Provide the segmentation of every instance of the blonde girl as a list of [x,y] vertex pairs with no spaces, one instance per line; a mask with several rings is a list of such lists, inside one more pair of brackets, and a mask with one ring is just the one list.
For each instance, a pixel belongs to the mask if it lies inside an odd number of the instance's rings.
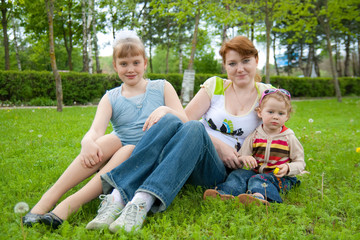
[[[41,222],[56,228],[72,213],[76,211],[84,204],[99,196],[102,192],[100,175],[109,171],[123,162],[129,157],[134,147],[146,130],[155,124],[167,113],[172,113],[186,123],[187,118],[176,92],[170,83],[164,80],[149,81],[143,77],[147,66],[147,60],[143,44],[139,37],[133,31],[121,31],[113,43],[113,66],[122,82],[121,86],[108,91],[99,102],[93,123],[81,142],[81,149],[80,153],[50,189],[44,194],[40,200],[23,219],[24,224],[28,226]],[[57,202],[67,191],[94,174],[97,173],[84,187],[60,203],[50,212]],[[110,121],[114,130],[111,134],[104,134]],[[107,197],[104,201],[112,201]]]

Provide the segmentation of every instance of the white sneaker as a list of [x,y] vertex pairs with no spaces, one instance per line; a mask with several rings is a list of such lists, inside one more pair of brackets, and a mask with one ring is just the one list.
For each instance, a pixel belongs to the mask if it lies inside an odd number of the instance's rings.
[[122,203],[120,202],[114,202],[113,200],[113,196],[110,194],[106,195],[100,195],[100,197],[99,197],[102,201],[98,210],[98,213],[96,217],[91,221],[87,224],[86,229],[98,229],[107,228],[116,218],[116,217],[121,211],[124,207]]
[[137,201],[135,202],[129,202],[121,212],[119,217],[109,226],[109,230],[114,233],[120,229],[121,228],[125,229],[125,231],[129,232],[133,230],[139,230],[142,226],[147,214],[146,207],[146,202],[144,201]]

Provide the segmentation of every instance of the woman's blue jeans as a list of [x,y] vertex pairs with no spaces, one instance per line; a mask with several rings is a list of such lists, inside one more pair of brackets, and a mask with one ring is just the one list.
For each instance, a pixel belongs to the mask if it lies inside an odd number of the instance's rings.
[[280,193],[285,193],[295,186],[300,184],[300,181],[295,177],[290,177],[286,176],[281,178],[275,177],[273,173],[259,174],[251,170],[242,169],[238,169],[231,172],[225,182],[218,185],[217,184],[217,188],[221,193],[228,194],[235,196],[246,193],[248,191],[252,193],[260,193],[265,196],[268,201],[283,203]]
[[226,169],[218,155],[212,142],[203,125],[198,121],[191,121],[184,123],[174,115],[167,114],[157,123],[149,129],[138,143],[129,159],[111,171],[101,176],[103,184],[103,193],[109,193],[113,187],[118,189],[125,203],[131,200],[137,191],[147,192],[158,198],[152,208],[152,212],[164,211],[174,199],[182,187],[186,182],[196,185],[211,187],[224,181],[227,175]]

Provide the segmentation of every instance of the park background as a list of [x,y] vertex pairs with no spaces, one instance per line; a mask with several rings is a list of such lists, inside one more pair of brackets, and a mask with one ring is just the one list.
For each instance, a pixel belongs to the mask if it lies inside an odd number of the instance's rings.
[[[28,81],[40,83],[38,77],[32,79],[33,73],[28,71],[53,71],[58,112],[62,110],[62,103],[84,103],[84,99],[64,98],[63,91],[79,92],[82,88],[66,89],[66,82],[64,88],[60,72],[100,74],[112,74],[112,58],[101,54],[109,54],[109,48],[118,30],[134,29],[145,43],[149,59],[147,73],[152,74],[162,74],[174,85],[179,85],[168,78],[176,78],[176,82],[185,81],[176,89],[183,100],[183,94],[193,96],[198,84],[194,84],[194,79],[183,78],[183,72],[190,71],[199,74],[219,75],[224,73],[218,51],[223,42],[237,35],[245,35],[257,44],[260,54],[259,72],[263,74],[265,83],[271,83],[270,76],[289,76],[293,80],[297,77],[330,78],[335,93],[328,93],[323,96],[335,95],[340,102],[342,95],[358,95],[357,91],[348,90],[359,84],[357,77],[351,85],[339,83],[339,77],[355,77],[360,75],[360,31],[359,0],[298,0],[242,1],[228,0],[218,1],[200,0],[178,1],[166,0],[162,1],[154,0],[139,1],[89,0],[49,0],[21,1],[1,0],[2,40],[4,44],[0,51],[0,65],[6,71],[21,71],[27,73],[14,82],[12,73],[2,73],[0,79],[0,97],[1,105],[44,105],[53,104],[54,97],[46,90],[47,95],[31,92],[34,87]],[[102,92],[86,102],[96,102],[104,92]],[[15,85],[19,89],[16,94],[10,87]],[[166,77],[175,73],[180,74],[176,77]],[[108,77],[103,75],[97,79]],[[299,88],[307,87],[300,84]],[[72,80],[79,75],[73,75]],[[291,92],[296,90],[290,87]]]
[[[359,0],[244,0],[240,1],[230,0],[213,1],[205,0],[171,1],[57,0],[34,1],[14,0],[1,0],[1,32],[0,39],[3,43],[0,53],[0,133],[1,199],[3,210],[0,220],[0,239],[237,239],[241,237],[247,239],[360,239],[360,230],[360,182],[360,148],[360,60],[360,4]],[[260,52],[259,70],[264,81],[289,90],[294,97],[295,112],[286,125],[294,130],[305,149],[305,158],[310,175],[300,176],[302,186],[284,197],[284,204],[273,204],[270,208],[238,206],[236,202],[202,201],[203,189],[186,186],[166,212],[150,216],[143,229],[137,233],[111,235],[108,231],[86,231],[85,226],[95,215],[100,200],[95,200],[87,204],[58,230],[51,231],[43,225],[29,229],[21,227],[20,214],[14,213],[15,204],[24,200],[32,207],[45,191],[60,175],[79,151],[81,138],[90,127],[99,98],[109,89],[119,85],[120,81],[112,69],[112,59],[108,51],[117,30],[134,29],[144,41],[149,59],[147,75],[150,79],[164,78],[171,82],[181,98],[183,74],[185,70],[195,70],[194,94],[207,78],[214,75],[225,77],[218,51],[222,42],[237,35],[243,35],[254,41]],[[59,101],[59,86],[61,86],[61,101]]]

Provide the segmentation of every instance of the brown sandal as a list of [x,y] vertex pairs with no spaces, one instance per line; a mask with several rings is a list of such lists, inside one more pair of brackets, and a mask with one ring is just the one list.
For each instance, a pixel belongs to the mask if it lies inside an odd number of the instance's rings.
[[268,201],[264,199],[262,199],[258,197],[256,197],[252,194],[241,194],[237,196],[237,197],[240,202],[245,205],[249,205],[253,203],[260,207],[261,203],[265,205],[270,205]]
[[217,198],[219,196],[221,200],[235,199],[233,198],[236,198],[232,195],[225,194],[221,194],[220,192],[215,189],[208,189],[204,192],[203,197],[203,198],[205,201],[207,197]]

